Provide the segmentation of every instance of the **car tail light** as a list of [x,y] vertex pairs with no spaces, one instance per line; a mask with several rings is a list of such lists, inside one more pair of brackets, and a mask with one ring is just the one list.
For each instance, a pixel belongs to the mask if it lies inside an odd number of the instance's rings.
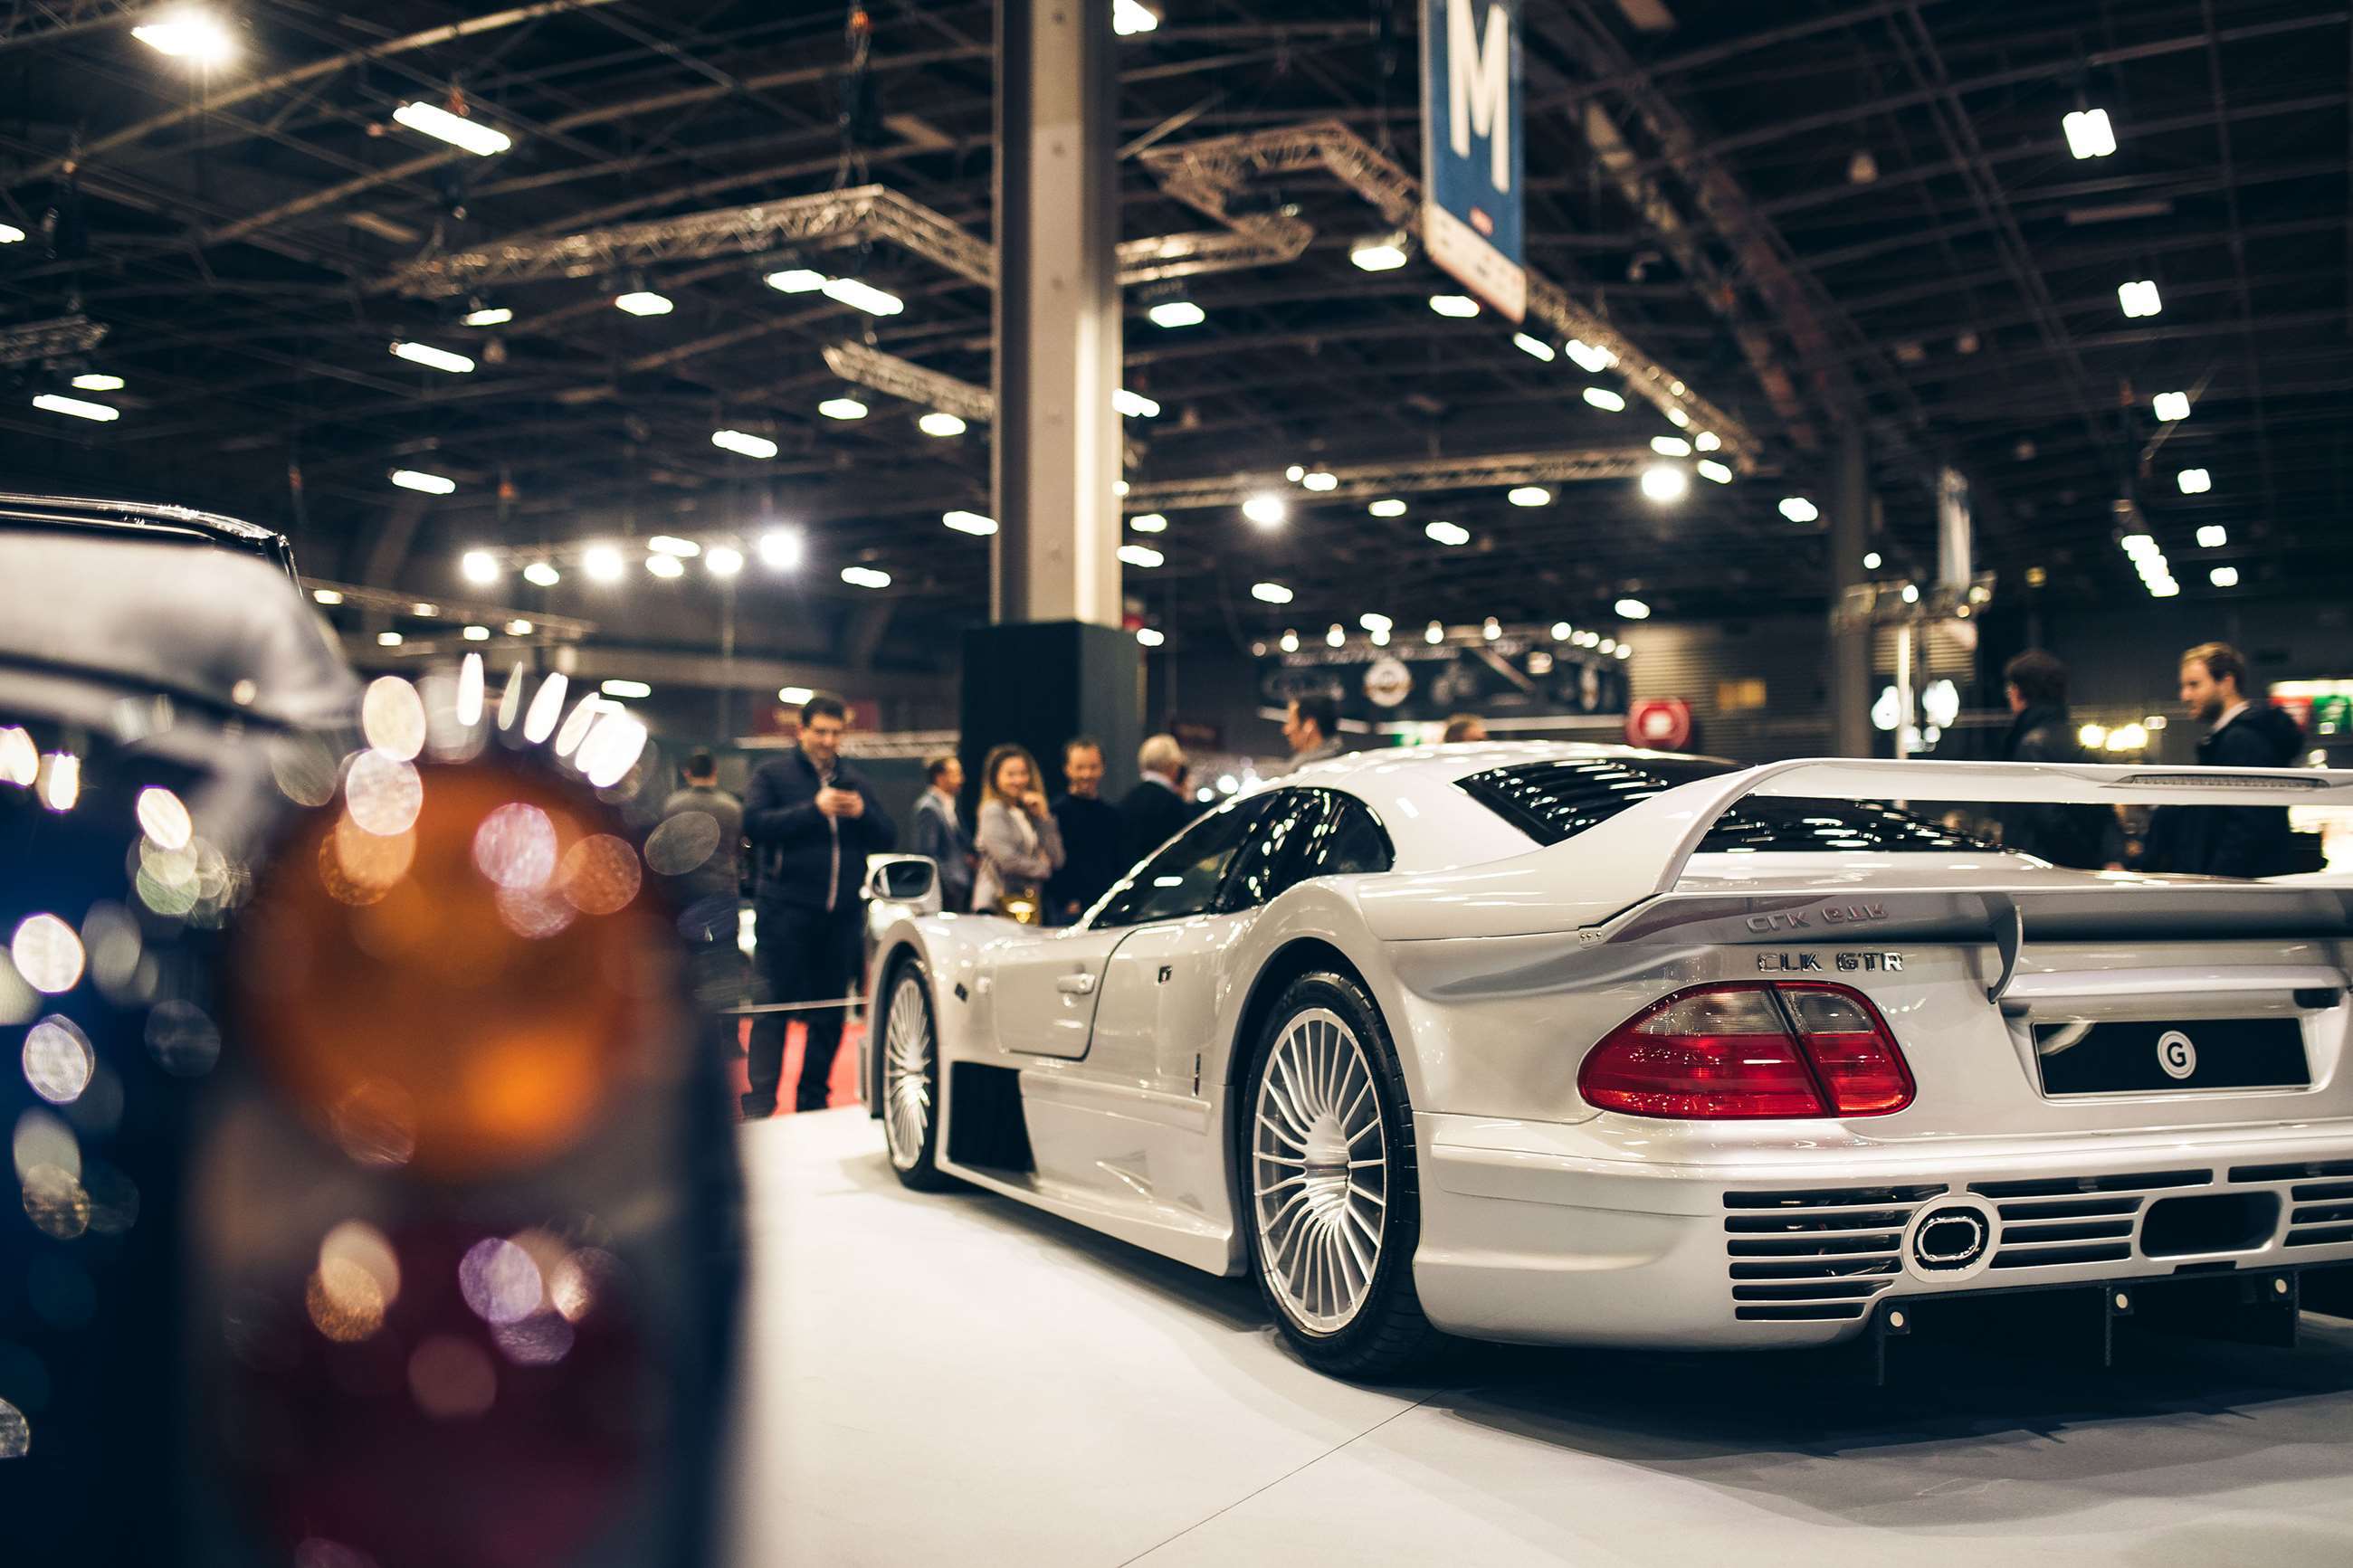
[[1706,986],[1672,995],[1627,1021],[1588,1053],[1578,1072],[1579,1093],[1598,1108],[1649,1117],[1702,1120],[1883,1115],[1910,1104],[1915,1088],[1899,1050],[1872,1004],[1852,990],[1826,984],[1759,983]]

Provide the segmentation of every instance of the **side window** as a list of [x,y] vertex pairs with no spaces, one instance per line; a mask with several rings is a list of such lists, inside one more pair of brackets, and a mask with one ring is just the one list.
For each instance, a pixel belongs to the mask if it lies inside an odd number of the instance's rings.
[[1393,864],[1393,851],[1386,832],[1369,807],[1354,797],[1336,791],[1317,790],[1320,808],[1300,837],[1294,858],[1283,877],[1283,886],[1318,877],[1388,871]]
[[1262,905],[1297,879],[1292,868],[1293,853],[1324,815],[1324,792],[1301,789],[1284,789],[1274,793],[1261,828],[1244,842],[1222,907],[1232,911]]
[[1264,819],[1271,797],[1262,796],[1236,803],[1202,818],[1133,873],[1127,885],[1114,893],[1093,924],[1099,930],[1207,912],[1215,907],[1236,858]]

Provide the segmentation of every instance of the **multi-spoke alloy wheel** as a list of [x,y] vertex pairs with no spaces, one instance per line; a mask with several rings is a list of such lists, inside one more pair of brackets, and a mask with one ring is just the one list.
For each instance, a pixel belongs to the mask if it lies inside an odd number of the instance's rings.
[[1251,1187],[1259,1240],[1271,1288],[1301,1327],[1314,1332],[1332,1333],[1354,1320],[1372,1286],[1381,1254],[1388,1187],[1383,1118],[1370,1068],[1354,1030],[1327,1008],[1312,1008],[1293,1015],[1275,1042],[1259,1083],[1254,1116]]
[[939,1077],[936,1044],[926,976],[920,963],[909,958],[896,970],[882,1018],[882,1117],[891,1160],[904,1185],[931,1191],[949,1184],[935,1167],[935,1119]]
[[1414,1290],[1411,1264],[1419,1227],[1410,1107],[1393,1047],[1375,1004],[1354,976],[1319,972],[1294,979],[1277,1000],[1256,1040],[1245,1095],[1237,1113],[1251,1254],[1262,1292],[1287,1338],[1313,1365],[1348,1376],[1376,1377],[1398,1372],[1418,1357],[1434,1337]]

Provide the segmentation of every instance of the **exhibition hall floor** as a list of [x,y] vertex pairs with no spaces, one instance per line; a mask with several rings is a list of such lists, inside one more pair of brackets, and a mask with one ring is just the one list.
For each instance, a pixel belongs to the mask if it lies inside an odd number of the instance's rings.
[[905,1193],[888,1170],[877,1125],[850,1107],[744,1126],[754,1256],[744,1397],[733,1444],[733,1561],[744,1564],[1350,1564],[1964,1563],[2184,1564],[2353,1562],[2353,1324],[2307,1317],[2300,1352],[2147,1340],[2126,1368],[1918,1343],[1885,1393],[1827,1357],[1651,1356],[1473,1347],[1409,1389],[1357,1389],[1306,1371],[1283,1351],[1247,1280],[1218,1280],[989,1195]]

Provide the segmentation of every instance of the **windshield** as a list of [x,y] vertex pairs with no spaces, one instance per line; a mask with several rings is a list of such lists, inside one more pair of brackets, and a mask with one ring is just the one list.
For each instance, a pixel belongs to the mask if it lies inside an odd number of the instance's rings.
[[[1734,771],[1739,764],[1709,758],[1625,758],[1605,757],[1519,763],[1459,780],[1459,786],[1541,845],[1557,844],[1607,821],[1633,805],[1682,784]],[[1839,850],[1926,851],[1984,850],[1991,847],[1968,834],[1879,803],[1753,797],[1741,802],[1712,826],[1698,847],[1701,854]]]

